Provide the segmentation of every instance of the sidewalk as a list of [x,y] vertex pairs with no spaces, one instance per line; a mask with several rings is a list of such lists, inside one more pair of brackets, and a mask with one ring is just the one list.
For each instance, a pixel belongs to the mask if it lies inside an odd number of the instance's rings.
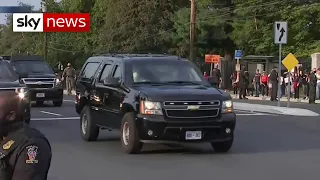
[[[64,89],[63,94],[68,95],[67,90],[65,90]],[[72,95],[75,95],[76,94],[74,90],[72,91]]]
[[[260,100],[270,101],[270,97],[266,96],[262,97],[263,96],[257,97],[251,96],[247,96],[248,100],[257,100],[262,101]],[[290,102],[297,103],[309,103],[309,101],[308,100],[300,99],[296,99],[290,98]],[[233,92],[229,92],[232,98],[235,99],[239,99],[239,95],[235,95],[231,93]],[[279,100],[282,102],[287,102],[288,100],[288,98],[287,97],[283,97]],[[314,101],[318,104],[320,104],[320,100],[318,100]]]

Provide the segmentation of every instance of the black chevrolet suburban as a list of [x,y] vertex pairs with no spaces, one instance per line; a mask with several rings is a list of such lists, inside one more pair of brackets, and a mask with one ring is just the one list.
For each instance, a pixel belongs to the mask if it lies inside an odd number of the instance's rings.
[[40,56],[28,56],[13,56],[6,59],[13,67],[16,72],[20,76],[22,81],[24,81],[30,92],[30,100],[35,101],[38,105],[42,105],[46,101],[53,101],[54,106],[62,106],[63,102],[63,89],[60,78],[56,76],[54,71],[46,61]]
[[18,75],[14,72],[14,70],[11,65],[0,57],[0,91],[15,91],[21,100],[22,103],[21,108],[23,109],[21,109],[24,114],[24,118],[26,123],[30,123],[31,114],[30,113],[30,100],[29,93],[28,89],[24,83],[20,80]]
[[210,142],[213,148],[217,152],[227,152],[232,147],[236,120],[236,116],[233,110],[233,106],[230,95],[223,91],[213,88],[203,76],[196,66],[187,60],[179,57],[166,55],[120,54],[107,54],[88,58],[79,75],[76,85],[76,98],[75,107],[80,116],[81,137],[86,141],[96,141],[101,129],[115,130],[120,129],[121,133],[121,143],[123,148],[126,153],[139,153],[142,147],[143,143],[158,142]]

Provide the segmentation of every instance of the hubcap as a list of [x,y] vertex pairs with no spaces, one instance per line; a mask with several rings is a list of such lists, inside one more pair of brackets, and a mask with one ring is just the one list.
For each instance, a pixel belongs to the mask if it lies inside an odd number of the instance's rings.
[[130,136],[129,133],[130,135],[129,125],[126,121],[123,126],[122,133],[122,137],[124,145],[128,146],[127,145],[129,144],[129,140]]
[[85,113],[82,117],[82,121],[81,126],[83,135],[84,134],[86,134],[88,123],[87,116]]

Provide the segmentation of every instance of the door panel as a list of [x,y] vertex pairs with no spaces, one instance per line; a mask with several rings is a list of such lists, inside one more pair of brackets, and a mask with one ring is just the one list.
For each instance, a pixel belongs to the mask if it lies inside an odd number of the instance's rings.
[[108,117],[109,117],[110,112],[108,110],[107,112],[105,106],[111,106],[109,105],[110,103],[108,93],[108,89],[107,87],[103,85],[103,81],[106,77],[110,76],[112,69],[112,63],[108,63],[104,64],[103,68],[97,79],[95,83],[95,94],[92,94],[92,99],[94,103],[95,101],[97,117],[96,121],[98,125],[106,127],[111,127],[111,123]]
[[[121,124],[120,105],[122,103],[123,95],[124,97],[124,92],[119,88],[113,88],[109,87],[108,89],[110,102],[110,106],[108,108],[109,111],[112,112],[112,124],[114,128],[119,129]],[[123,82],[122,79],[122,69],[120,64],[116,64],[113,71],[112,76],[118,78]]]

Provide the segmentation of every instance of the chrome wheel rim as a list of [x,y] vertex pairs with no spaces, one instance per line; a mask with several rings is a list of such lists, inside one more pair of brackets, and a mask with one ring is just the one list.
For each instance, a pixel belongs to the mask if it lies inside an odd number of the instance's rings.
[[127,145],[129,144],[130,132],[129,125],[126,121],[123,126],[122,133],[122,137],[124,145],[128,146]]
[[82,117],[81,127],[82,129],[82,133],[85,134],[86,134],[88,123],[87,116],[85,113]]

